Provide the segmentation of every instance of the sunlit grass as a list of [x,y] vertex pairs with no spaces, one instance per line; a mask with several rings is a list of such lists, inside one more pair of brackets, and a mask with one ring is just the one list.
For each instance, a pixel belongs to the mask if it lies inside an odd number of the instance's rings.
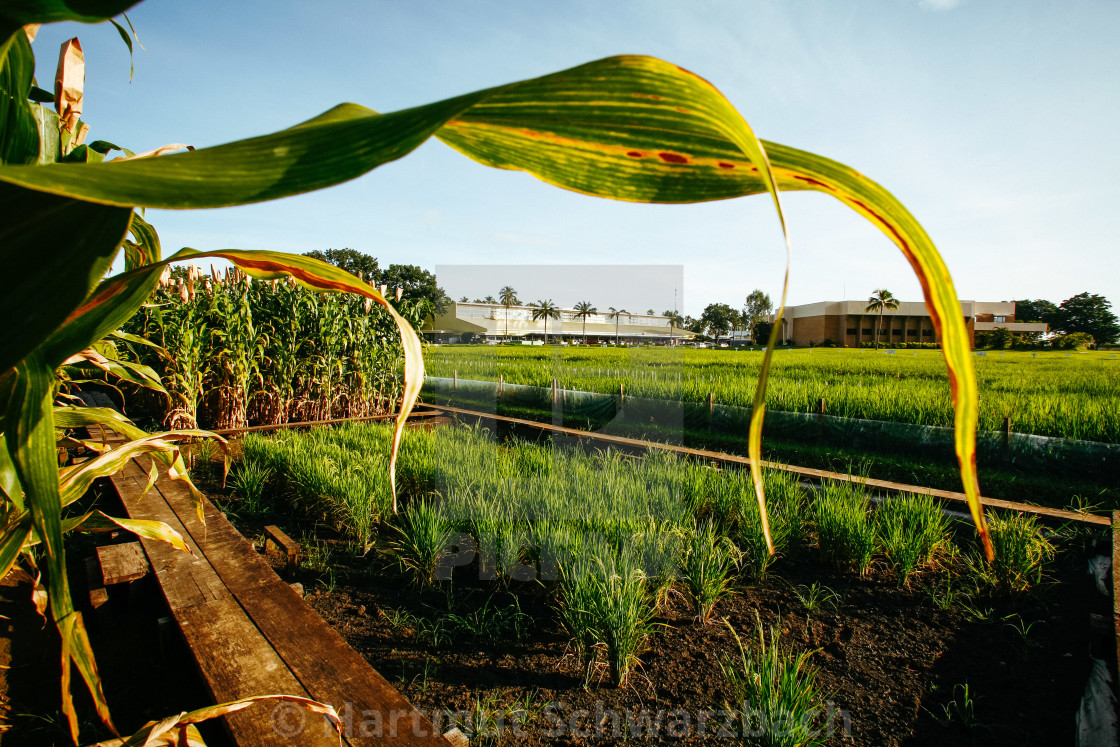
[[[554,377],[567,389],[615,394],[624,383],[627,395],[702,403],[713,393],[716,403],[750,407],[763,353],[755,351],[648,348],[442,346],[431,348],[426,355],[427,375],[441,377],[496,381],[501,374],[505,383],[549,387]],[[815,413],[823,398],[829,415],[951,427],[953,414],[944,360],[939,350],[883,352],[820,348],[776,352],[768,386],[768,409]],[[980,389],[980,430],[1000,430],[1004,418],[1010,418],[1015,432],[1117,443],[1120,439],[1120,360],[1107,353],[1009,352],[974,357]]]

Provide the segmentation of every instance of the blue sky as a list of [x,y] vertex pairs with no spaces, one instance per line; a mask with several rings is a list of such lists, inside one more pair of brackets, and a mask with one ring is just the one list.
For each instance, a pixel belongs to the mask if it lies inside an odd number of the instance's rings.
[[[46,26],[35,41],[40,86],[50,87],[59,43],[78,34],[87,55],[85,114],[93,139],[107,139],[140,152],[172,141],[207,146],[287,127],[347,100],[387,112],[617,54],[650,53],[712,80],[763,138],[810,150],[851,165],[890,189],[916,216],[942,251],[962,299],[1065,298],[1084,290],[1106,295],[1120,308],[1120,205],[1118,129],[1120,118],[1120,2],[888,0],[485,2],[462,0],[393,2],[147,1],[129,12],[141,39],[130,84],[127,52],[111,26]],[[678,308],[694,316],[712,300],[738,305],[754,287],[777,296],[785,253],[773,207],[761,197],[685,206],[633,205],[568,193],[522,174],[487,169],[432,141],[405,158],[344,186],[261,205],[210,211],[148,211],[167,248],[255,248],[289,251],[352,247],[391,263],[438,265],[684,265]],[[880,286],[907,300],[920,300],[920,289],[900,251],[861,218],[822,194],[786,194],[785,203],[794,243],[791,303],[863,298]],[[538,282],[524,281],[521,297],[663,310],[672,306],[665,283],[628,289],[622,305],[615,299],[636,274],[550,273],[543,269]],[[506,284],[498,266],[490,273],[460,273],[477,280],[446,288],[451,295],[485,296]]]

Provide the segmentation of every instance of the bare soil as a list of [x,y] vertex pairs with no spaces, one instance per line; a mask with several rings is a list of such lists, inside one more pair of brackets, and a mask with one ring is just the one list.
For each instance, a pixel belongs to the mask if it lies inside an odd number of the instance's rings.
[[[762,582],[741,585],[717,606],[715,623],[699,624],[683,598],[672,599],[660,615],[639,669],[624,688],[609,687],[602,671],[586,678],[553,614],[551,590],[532,582],[506,588],[471,577],[477,570],[467,567],[441,589],[418,590],[397,570],[387,555],[347,560],[341,550],[334,560],[335,577],[303,569],[294,576],[308,589],[307,601],[422,711],[472,712],[471,725],[488,724],[485,744],[734,743],[742,739],[739,723],[724,731],[724,710],[738,708],[721,671],[720,658],[739,655],[728,624],[750,645],[758,617],[764,627],[779,626],[783,647],[809,652],[828,704],[822,714],[833,734],[830,743],[868,746],[970,744],[1055,746],[1074,743],[1076,714],[1089,670],[1090,612],[1107,612],[1108,604],[1084,571],[1083,551],[1066,550],[1048,571],[1050,581],[1031,594],[1012,599],[985,596],[944,609],[934,600],[944,596],[945,570],[927,571],[912,577],[909,588],[900,588],[892,574],[878,566],[864,578],[822,566],[809,549],[796,561],[782,560]],[[451,612],[460,616],[517,605],[531,628],[520,640],[512,632],[479,638],[460,628],[435,638],[429,627]],[[817,582],[837,594],[837,602],[808,614],[798,595]],[[639,725],[626,740],[628,718]]]

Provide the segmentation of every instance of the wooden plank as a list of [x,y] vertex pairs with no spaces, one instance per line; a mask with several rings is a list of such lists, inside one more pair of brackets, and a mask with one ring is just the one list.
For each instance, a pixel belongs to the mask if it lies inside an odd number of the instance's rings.
[[104,587],[98,561],[94,556],[90,556],[85,559],[85,564],[90,603],[94,613],[94,618],[100,630],[107,630],[113,621],[107,591]]
[[183,609],[217,600],[227,594],[224,585],[208,563],[200,549],[175,515],[158,494],[149,493],[144,499],[139,497],[148,478],[131,460],[124,470],[112,478],[130,518],[164,522],[182,535],[192,554],[184,553],[163,542],[141,538],[141,542],[172,613]]
[[[430,722],[421,714],[383,677],[285,583],[263,561],[253,548],[207,500],[205,507],[206,528],[200,525],[185,485],[161,479],[155,486],[187,532],[197,541],[204,530],[207,558],[232,594],[312,698],[349,709],[355,728],[346,738],[353,745],[437,745],[445,747],[447,743]],[[365,736],[358,727],[362,722],[382,725],[382,730],[372,729]]]
[[[347,418],[294,422],[254,426],[239,428],[214,430],[210,431],[219,435],[234,435],[251,432],[278,430],[292,428],[306,428],[352,422],[372,422],[389,420],[397,418],[396,412],[388,415],[383,415]],[[436,415],[439,411],[417,411],[410,414],[409,421]]]
[[[746,468],[750,466],[750,458],[725,453],[592,432],[528,420],[474,411],[456,407],[430,405],[434,409],[474,417],[504,422],[559,434],[611,444],[624,448],[650,451],[657,450],[669,452],[687,457]],[[762,467],[786,471],[815,480],[826,479],[859,483],[876,490],[922,494],[931,496],[962,510],[967,510],[967,496],[962,493],[873,479],[867,479],[847,474],[764,461]],[[981,498],[982,504],[986,507],[1017,511],[1056,521],[1075,522],[1100,526],[1109,526],[1112,520],[1108,517],[990,498]]]
[[97,554],[100,565],[103,582],[107,586],[139,580],[148,574],[149,568],[147,558],[139,541],[110,545],[97,548]]
[[[284,694],[309,697],[306,691],[231,595],[211,602],[182,609],[176,615],[181,631],[202,671],[216,704],[244,697],[272,694]],[[339,738],[323,717],[309,712],[290,710],[285,706],[265,702],[224,717],[233,740],[238,746],[253,745],[267,746],[287,742],[293,744],[337,747]],[[299,726],[299,718],[306,719],[296,733],[287,733],[286,725]],[[285,718],[274,723],[273,714],[281,714]]]
[[[194,557],[156,540],[141,539],[164,594],[214,702],[219,703],[253,695],[286,694],[309,697],[306,691],[219,579],[195,540],[159,495],[151,493],[142,500],[136,500],[148,478],[131,461],[124,471],[113,478],[131,517],[163,521],[181,534],[193,553]],[[262,704],[224,717],[227,728],[236,745],[264,747],[282,742],[266,712],[269,704]],[[301,734],[295,744],[338,745],[338,738],[316,733]],[[322,717],[307,713],[307,723],[318,727]]]
[[286,558],[288,572],[292,571],[296,567],[299,551],[299,545],[289,537],[277,525],[266,525],[264,529],[266,536],[266,546],[270,543],[274,544]]

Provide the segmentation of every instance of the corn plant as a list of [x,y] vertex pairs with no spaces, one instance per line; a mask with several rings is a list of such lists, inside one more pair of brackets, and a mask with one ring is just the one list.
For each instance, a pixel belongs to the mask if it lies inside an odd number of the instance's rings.
[[[3,490],[12,519],[3,536],[0,571],[8,572],[34,528],[49,572],[50,614],[64,641],[63,682],[73,660],[91,692],[100,717],[109,724],[109,716],[83,628],[70,600],[62,538],[60,479],[54,460],[53,375],[61,364],[123,324],[150,295],[168,262],[223,257],[254,278],[272,280],[288,275],[315,291],[351,291],[386,306],[401,336],[405,360],[398,428],[390,452],[390,483],[396,496],[394,466],[403,424],[417,398],[424,373],[416,332],[379,292],[348,274],[304,257],[269,252],[183,250],[165,259],[145,241],[125,242],[127,231],[144,233],[133,207],[209,208],[263,201],[339,184],[406,155],[433,135],[483,165],[527,170],[546,182],[595,196],[650,202],[691,202],[767,193],[782,217],[779,190],[815,190],[834,197],[867,217],[897,244],[921,278],[926,303],[944,339],[943,351],[950,373],[962,480],[987,558],[993,555],[982,514],[974,462],[977,391],[964,317],[947,271],[933,244],[916,220],[884,189],[847,166],[784,145],[760,141],[735,109],[704,79],[660,60],[633,56],[608,58],[558,73],[386,114],[347,104],[302,124],[249,140],[186,152],[103,164],[106,142],[82,144],[87,127],[73,116],[54,118],[30,98],[34,56],[24,26],[61,20],[99,21],[128,8],[133,0],[112,0],[79,10],[47,0],[30,0],[0,9],[0,62],[6,71],[0,92],[9,112],[0,127],[0,197],[16,218],[0,226],[0,257],[16,267],[48,245],[51,259],[0,295],[2,317],[27,320],[10,331],[0,352],[0,400],[7,403],[4,416]],[[764,533],[769,538],[761,474],[760,445],[766,397],[765,385],[779,323],[761,364],[748,447]],[[59,152],[40,147],[38,120],[58,133]],[[127,271],[101,280],[122,248]],[[77,716],[67,691],[62,705],[77,740]],[[244,370],[230,363],[231,385],[240,386]],[[58,111],[76,110],[59,96]],[[319,401],[334,394],[320,388]]]
[[875,526],[870,516],[869,499],[860,486],[849,482],[825,481],[821,485],[813,503],[813,512],[818,535],[818,546],[822,560],[841,568],[852,567],[862,575],[870,567],[876,547]]
[[948,520],[938,504],[929,496],[907,494],[880,504],[875,512],[875,524],[878,543],[888,561],[894,569],[900,583],[907,583],[914,570],[929,564],[936,550],[947,541],[948,529]]
[[808,747],[825,744],[830,735],[818,724],[824,712],[824,698],[817,681],[817,672],[810,662],[811,652],[795,653],[781,646],[779,626],[771,626],[768,634],[756,612],[755,643],[748,648],[730,623],[726,623],[737,645],[739,657],[723,656],[720,663],[722,672],[743,720],[743,731],[754,736],[758,743],[774,747]]

